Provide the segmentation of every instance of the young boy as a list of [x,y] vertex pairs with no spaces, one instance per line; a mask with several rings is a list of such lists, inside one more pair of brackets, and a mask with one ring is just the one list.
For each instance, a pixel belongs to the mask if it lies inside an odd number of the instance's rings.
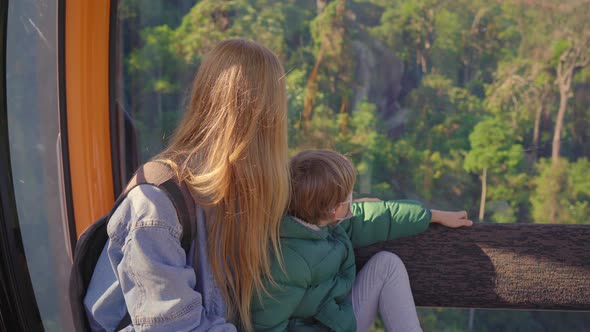
[[254,298],[251,311],[254,328],[261,331],[308,330],[343,331],[369,331],[379,309],[387,330],[407,332],[421,331],[406,270],[399,257],[389,252],[381,252],[373,256],[357,275],[353,248],[366,246],[379,242],[417,234],[425,230],[432,221],[450,227],[468,226],[472,224],[465,211],[455,212],[430,210],[413,201],[392,201],[352,202],[352,195],[356,174],[352,163],[342,154],[329,150],[308,150],[295,155],[290,163],[292,193],[287,216],[282,220],[280,232],[282,253],[282,268],[278,260],[274,261],[272,269],[274,280],[267,284],[267,289]]

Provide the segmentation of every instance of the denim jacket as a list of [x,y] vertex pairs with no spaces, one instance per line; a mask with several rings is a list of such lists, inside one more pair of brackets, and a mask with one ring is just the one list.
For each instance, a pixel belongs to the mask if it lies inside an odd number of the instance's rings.
[[[234,326],[225,320],[225,304],[220,291],[215,282],[208,259],[206,232],[203,209],[197,208],[197,236],[192,245],[191,255],[187,258],[180,244],[182,229],[173,204],[166,194],[155,186],[144,184],[134,188],[113,214],[108,225],[109,239],[103,250],[95,269],[84,301],[92,331],[114,331],[128,309],[132,323],[122,331],[237,331]],[[197,260],[193,258],[196,248]]]

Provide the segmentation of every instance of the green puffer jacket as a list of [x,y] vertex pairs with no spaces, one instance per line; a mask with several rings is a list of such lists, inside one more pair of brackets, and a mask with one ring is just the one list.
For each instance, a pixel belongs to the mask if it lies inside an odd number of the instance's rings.
[[356,331],[356,322],[349,296],[356,276],[354,248],[366,246],[379,242],[417,234],[428,228],[432,213],[419,203],[412,201],[384,201],[353,203],[353,217],[334,227],[323,227],[319,230],[311,229],[288,216],[283,219],[280,230],[281,244],[285,274],[281,269],[275,257],[271,269],[276,285],[267,283],[267,293],[262,293],[259,297],[255,296],[252,303],[252,320],[256,331]]

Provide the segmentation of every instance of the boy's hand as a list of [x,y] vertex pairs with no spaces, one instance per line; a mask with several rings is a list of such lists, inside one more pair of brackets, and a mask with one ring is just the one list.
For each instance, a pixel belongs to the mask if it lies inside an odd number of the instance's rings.
[[467,211],[451,211],[431,210],[432,214],[431,223],[438,223],[446,227],[453,228],[463,227],[467,226],[472,226],[473,222],[467,218]]

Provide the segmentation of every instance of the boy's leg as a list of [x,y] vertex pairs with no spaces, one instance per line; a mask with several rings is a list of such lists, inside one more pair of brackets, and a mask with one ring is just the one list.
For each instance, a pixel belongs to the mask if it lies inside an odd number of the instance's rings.
[[357,331],[362,332],[369,330],[376,317],[378,307],[385,325],[387,332],[421,332],[422,330],[419,323],[406,269],[400,258],[392,253],[383,251],[374,255],[365,265],[357,275],[352,292],[352,302],[357,322]]

